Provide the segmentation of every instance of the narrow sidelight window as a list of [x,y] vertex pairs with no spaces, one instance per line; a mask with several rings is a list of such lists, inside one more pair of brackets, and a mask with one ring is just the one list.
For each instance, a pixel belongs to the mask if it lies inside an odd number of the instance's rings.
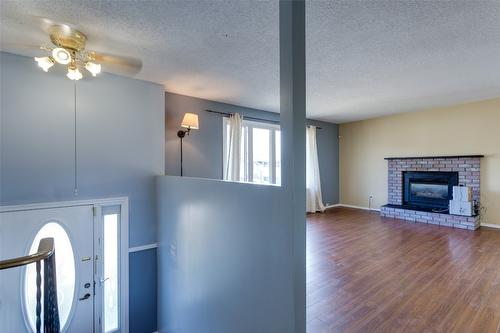
[[103,288],[103,295],[102,314],[104,333],[113,332],[119,330],[119,247],[119,225],[120,215],[116,212],[109,212],[104,209],[103,218],[103,277],[101,281]]

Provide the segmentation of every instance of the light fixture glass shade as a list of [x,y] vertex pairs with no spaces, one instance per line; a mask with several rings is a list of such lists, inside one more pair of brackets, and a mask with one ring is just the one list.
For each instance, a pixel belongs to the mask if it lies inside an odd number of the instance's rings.
[[189,113],[185,113],[185,114],[182,121],[181,126],[182,127],[190,129],[199,129],[198,115],[197,114]]
[[80,80],[83,76],[79,69],[75,67],[76,68],[68,68],[68,70],[67,77],[72,80]]
[[52,55],[56,62],[60,63],[58,64],[63,64],[65,65],[70,63],[71,61],[71,56],[70,54],[66,49],[58,47],[59,48],[54,48],[52,51]]
[[101,72],[101,66],[102,65],[91,62],[87,62],[85,65],[85,67],[94,77]]
[[48,72],[48,69],[53,66],[55,62],[54,61],[52,58],[48,57],[36,57],[34,58],[40,68],[42,68],[43,71]]

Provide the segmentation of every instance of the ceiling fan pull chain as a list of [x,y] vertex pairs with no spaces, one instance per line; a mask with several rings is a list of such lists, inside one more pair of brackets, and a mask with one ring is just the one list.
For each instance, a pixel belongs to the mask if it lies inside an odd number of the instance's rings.
[[77,173],[77,97],[76,80],[73,80],[74,84],[74,195],[77,196],[78,194]]

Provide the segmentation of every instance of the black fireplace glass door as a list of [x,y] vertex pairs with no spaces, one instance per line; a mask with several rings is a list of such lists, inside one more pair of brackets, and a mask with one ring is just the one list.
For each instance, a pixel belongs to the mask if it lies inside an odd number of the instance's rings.
[[421,199],[435,199],[448,200],[448,184],[431,184],[427,183],[412,182],[410,185],[410,192],[411,197]]
[[458,186],[458,172],[443,172],[421,171],[410,171],[406,172],[403,172],[403,205],[433,209],[447,209],[449,204],[449,200],[452,199],[452,192],[453,186]]

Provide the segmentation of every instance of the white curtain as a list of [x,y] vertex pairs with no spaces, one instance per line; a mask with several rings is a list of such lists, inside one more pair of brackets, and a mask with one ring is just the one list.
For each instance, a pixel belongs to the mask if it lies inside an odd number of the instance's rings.
[[316,127],[312,126],[308,126],[306,129],[306,210],[313,213],[318,211],[323,212],[325,209],[324,205],[322,201],[321,188],[319,168],[317,148],[316,137]]
[[242,123],[242,118],[239,113],[235,113],[230,116],[229,121],[229,138],[227,150],[225,167],[223,176],[224,180],[235,181],[240,181],[241,155],[242,154],[241,149]]

